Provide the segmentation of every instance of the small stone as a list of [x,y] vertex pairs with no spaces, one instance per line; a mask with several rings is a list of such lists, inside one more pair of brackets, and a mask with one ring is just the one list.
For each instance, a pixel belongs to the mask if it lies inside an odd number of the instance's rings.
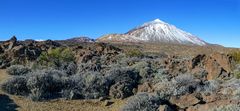
[[188,94],[190,95],[186,95],[179,97],[181,98],[174,97],[173,96],[170,100],[171,103],[175,104],[181,108],[183,108],[183,109],[197,104],[201,101],[197,99],[193,94]]
[[109,106],[114,103],[114,102],[106,100],[104,103],[104,106]]
[[158,111],[174,111],[167,105],[160,105],[158,109]]
[[102,101],[106,100],[106,98],[102,97],[101,97],[97,100]]
[[148,82],[147,82],[143,83],[143,84],[138,86],[138,92],[153,92],[153,90],[151,84]]

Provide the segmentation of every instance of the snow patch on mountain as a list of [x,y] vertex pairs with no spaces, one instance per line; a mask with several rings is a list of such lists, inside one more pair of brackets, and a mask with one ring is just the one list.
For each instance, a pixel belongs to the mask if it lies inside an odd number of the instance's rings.
[[124,34],[113,34],[107,35],[98,39],[98,41],[110,41],[127,42],[125,41],[134,42],[159,42],[170,43],[187,44],[191,44],[203,46],[208,44],[207,43],[195,36],[189,33],[177,28],[176,26],[169,24],[160,20],[161,19],[156,19],[156,20],[149,22],[145,23],[142,25],[135,28]]

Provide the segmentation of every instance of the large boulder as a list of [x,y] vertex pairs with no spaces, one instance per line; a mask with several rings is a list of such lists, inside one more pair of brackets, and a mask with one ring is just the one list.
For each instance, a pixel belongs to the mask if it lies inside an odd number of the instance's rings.
[[170,102],[173,104],[175,104],[182,109],[188,108],[188,107],[196,105],[201,101],[193,94],[188,94],[190,95],[186,95],[179,97],[171,97]]
[[218,78],[223,79],[231,77],[232,67],[233,62],[231,57],[227,55],[218,53],[214,53],[210,55],[198,55],[192,59],[189,63],[189,68],[193,74],[196,73],[200,73],[204,71],[206,71],[207,75],[207,80],[212,80]]
[[1,50],[5,51],[3,52],[11,50],[13,47],[17,45],[17,39],[14,35],[10,40],[5,41],[2,43],[0,45]]
[[207,58],[205,62],[205,68],[208,73],[207,78],[208,80],[212,80],[217,78],[219,77],[223,78],[228,76],[228,74],[226,70],[222,67],[221,66],[215,59],[211,58]]
[[193,74],[202,79],[206,78],[204,79],[210,80],[217,79],[215,78],[226,79],[232,77],[231,73],[232,71],[233,60],[231,56],[225,54],[217,53],[213,53],[209,55],[204,54],[200,54],[192,58],[183,58],[174,56],[170,56],[167,58],[165,60],[162,64],[168,72],[169,73],[174,76],[176,76],[179,74],[189,73]]

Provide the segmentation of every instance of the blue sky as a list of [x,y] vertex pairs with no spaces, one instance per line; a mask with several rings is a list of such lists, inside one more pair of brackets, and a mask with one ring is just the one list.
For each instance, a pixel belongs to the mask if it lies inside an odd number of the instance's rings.
[[88,36],[92,38],[96,38],[105,34],[114,33],[125,33],[130,29],[149,21],[151,21],[157,18],[174,25],[179,28],[198,36],[205,41],[230,47],[240,47],[240,0],[0,0],[0,40],[4,40],[9,39],[12,35],[16,35],[20,39],[64,39],[79,36]]

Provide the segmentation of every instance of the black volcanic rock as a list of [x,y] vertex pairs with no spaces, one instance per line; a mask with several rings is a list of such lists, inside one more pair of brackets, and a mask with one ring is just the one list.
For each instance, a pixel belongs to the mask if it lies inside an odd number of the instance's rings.
[[81,42],[79,43],[84,42],[95,42],[95,40],[88,37],[76,37],[74,38],[73,38],[65,40],[65,41],[76,42]]

